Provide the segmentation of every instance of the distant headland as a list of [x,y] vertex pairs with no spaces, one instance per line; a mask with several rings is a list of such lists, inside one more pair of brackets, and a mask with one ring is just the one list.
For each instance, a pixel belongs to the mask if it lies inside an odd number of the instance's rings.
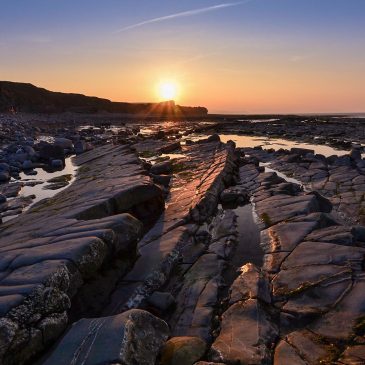
[[125,116],[175,117],[202,117],[207,116],[208,112],[207,108],[201,107],[180,106],[175,104],[174,100],[157,103],[138,103],[116,102],[101,98],[88,96],[81,94],[55,92],[42,88],[37,87],[29,83],[25,83],[5,81],[0,81],[0,112],[7,112],[11,111],[33,113],[63,113],[67,112],[80,113],[100,113],[105,112],[112,113],[125,114]]

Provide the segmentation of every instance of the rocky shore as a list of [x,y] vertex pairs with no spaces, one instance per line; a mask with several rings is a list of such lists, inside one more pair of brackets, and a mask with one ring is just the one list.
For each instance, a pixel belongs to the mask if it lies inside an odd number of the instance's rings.
[[[9,131],[2,135],[2,163],[8,165],[9,180],[0,185],[2,191],[16,190],[15,183],[25,184],[23,180],[14,181],[25,168],[14,164],[15,146],[25,154],[27,145],[34,150],[33,163],[51,166],[55,156],[41,157],[42,146],[52,149],[65,142],[61,147],[64,157],[71,156],[77,174],[62,191],[31,205],[29,209],[0,225],[0,363],[5,365],[26,364],[214,365],[261,364],[283,365],[365,364],[364,325],[365,306],[364,267],[365,247],[364,206],[365,166],[362,157],[362,136],[350,132],[355,121],[349,120],[336,138],[348,143],[349,153],[343,156],[324,156],[307,149],[285,149],[239,148],[232,142],[222,143],[215,130],[226,134],[263,133],[278,128],[272,122],[260,123],[219,121],[148,123],[134,121],[110,125],[88,126],[83,121],[58,128],[55,124],[3,117],[0,121]],[[290,119],[293,124],[282,137],[305,141],[305,134],[289,135],[312,121],[302,123]],[[322,129],[322,120],[311,133],[326,136],[333,142],[332,127]],[[19,134],[9,133],[16,124]],[[51,137],[45,143],[43,136]]]

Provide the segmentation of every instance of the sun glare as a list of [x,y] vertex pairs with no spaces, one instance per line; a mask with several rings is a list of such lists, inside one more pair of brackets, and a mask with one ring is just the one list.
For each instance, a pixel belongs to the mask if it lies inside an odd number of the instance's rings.
[[162,82],[161,84],[160,82],[158,89],[159,97],[163,100],[175,100],[175,99],[177,95],[177,84],[173,82]]

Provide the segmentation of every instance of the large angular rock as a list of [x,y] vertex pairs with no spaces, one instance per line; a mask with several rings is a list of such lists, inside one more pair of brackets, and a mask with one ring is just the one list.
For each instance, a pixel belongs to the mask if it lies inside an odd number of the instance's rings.
[[63,148],[64,149],[71,149],[73,148],[73,144],[72,140],[65,138],[57,137],[59,138],[55,138],[54,143],[55,146],[59,146]]
[[10,178],[10,176],[8,172],[6,171],[0,171],[0,183],[5,182],[7,182]]
[[282,268],[285,269],[310,265],[321,265],[325,264],[344,265],[350,262],[352,267],[359,267],[364,259],[365,249],[356,247],[352,247],[322,242],[303,242],[294,250],[282,264]]
[[278,224],[267,229],[261,232],[261,244],[265,252],[268,253],[284,251],[291,252],[316,226],[318,222],[287,222]]
[[355,240],[353,239],[355,238],[351,232],[351,228],[342,226],[334,226],[313,231],[311,234],[306,237],[306,241],[318,241],[327,242],[352,246]]
[[207,341],[211,341],[211,324],[215,307],[218,301],[218,292],[221,280],[221,276],[224,266],[224,261],[214,254],[205,254],[200,257],[188,272],[184,275],[184,282],[176,299],[177,303],[177,308],[172,319],[172,331],[175,336],[197,336]]
[[358,346],[348,347],[341,356],[339,360],[339,364],[346,365],[358,365],[365,364],[365,346],[363,345],[356,345]]
[[41,147],[39,151],[40,157],[41,159],[46,160],[59,159],[63,160],[65,158],[65,154],[64,150],[62,146],[51,145],[51,144],[46,143],[41,146]]
[[301,215],[320,211],[319,203],[316,197],[313,195],[290,196],[286,195],[275,195],[257,203],[257,213],[267,227],[271,226],[285,220]]
[[198,337],[174,337],[167,341],[162,351],[161,360],[161,365],[193,365],[197,361],[201,359],[204,354],[206,350],[206,343]]
[[170,161],[167,161],[163,162],[157,163],[152,166],[150,171],[152,174],[159,175],[163,174],[167,175],[172,173],[172,164]]
[[273,320],[258,301],[254,299],[250,299],[245,302],[239,302],[231,306],[222,316],[221,332],[211,347],[211,356],[213,361],[231,364],[245,364],[250,365],[267,363],[270,358],[270,347],[277,337],[278,330],[274,324]]
[[92,319],[83,319],[73,325],[43,365],[98,365],[102,364],[145,365],[154,365],[158,354],[162,346],[167,339],[169,334],[169,330],[166,323],[147,312],[139,310],[131,310],[115,316]]
[[334,357],[332,357],[336,349],[331,347],[331,345],[323,344],[321,342],[321,338],[306,330],[300,330],[302,331],[291,332],[284,340],[280,341],[275,350],[274,361],[274,365],[288,364],[299,365],[333,364]]
[[299,156],[304,156],[308,154],[314,154],[314,150],[310,149],[302,148],[298,148],[294,147],[296,148],[291,148],[291,150],[290,150],[292,154],[301,155]]
[[274,360],[273,364],[276,365],[290,364],[291,365],[308,365],[308,364],[298,353],[294,348],[285,341],[281,340],[276,347],[274,356]]
[[245,265],[241,268],[241,273],[236,279],[233,283],[230,289],[230,300],[229,302],[231,305],[237,302],[242,301],[249,299],[259,299],[267,303],[271,302],[270,292],[270,288],[268,280],[262,272],[253,264],[250,263]]
[[348,340],[353,333],[355,328],[363,317],[365,312],[365,279],[358,279],[354,284],[352,290],[348,292],[342,301],[337,305],[335,310],[329,312],[310,325],[310,330],[319,335],[327,338],[341,340]]
[[351,269],[348,267],[343,267],[336,265],[307,265],[309,266],[297,267],[280,271],[272,280],[272,285],[273,295],[277,297],[294,295],[305,289],[327,281],[331,278],[344,280],[344,277],[351,278]]
[[351,289],[352,284],[351,275],[344,273],[342,277],[333,277],[323,281],[315,285],[308,284],[304,284],[293,291],[292,295],[283,307],[283,311],[296,315],[296,317],[301,317],[319,315],[331,310],[335,309],[336,305]]

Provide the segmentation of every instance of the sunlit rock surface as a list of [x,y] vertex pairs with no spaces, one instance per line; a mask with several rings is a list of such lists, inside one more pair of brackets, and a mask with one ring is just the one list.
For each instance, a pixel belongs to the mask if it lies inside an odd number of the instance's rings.
[[[0,291],[2,359],[5,364],[17,364],[40,354],[62,334],[70,323],[77,323],[66,331],[66,339],[82,333],[73,329],[83,323],[89,326],[92,317],[96,323],[106,316],[115,324],[114,333],[122,333],[124,324],[117,319],[133,307],[145,310],[167,322],[172,338],[168,343],[183,339],[200,338],[199,357],[188,341],[176,348],[176,354],[188,351],[190,363],[203,364],[300,364],[361,364],[364,360],[363,347],[365,302],[363,268],[365,249],[365,228],[360,225],[362,218],[364,168],[356,147],[349,156],[316,155],[314,148],[273,151],[256,148],[235,149],[233,144],[220,144],[218,135],[193,136],[189,139],[180,139],[181,135],[206,130],[208,125],[193,124],[182,131],[174,131],[174,122],[148,124],[149,138],[132,136],[129,141],[133,146],[107,146],[79,155],[75,161],[79,166],[79,177],[63,194],[39,204],[19,218],[2,226],[0,241],[2,275]],[[249,245],[242,231],[245,224],[236,205],[250,203],[262,257],[253,265],[253,256],[240,263],[239,257]],[[94,345],[85,348],[104,356],[112,355],[98,350],[101,342],[97,336]],[[54,352],[61,359],[64,347],[61,343]],[[155,349],[151,357],[152,364],[161,359]],[[165,361],[171,361],[174,351],[169,351]],[[168,337],[156,335],[162,345]],[[42,360],[54,355],[48,352]],[[138,332],[137,341],[144,336]],[[68,349],[63,356],[71,355]]]

